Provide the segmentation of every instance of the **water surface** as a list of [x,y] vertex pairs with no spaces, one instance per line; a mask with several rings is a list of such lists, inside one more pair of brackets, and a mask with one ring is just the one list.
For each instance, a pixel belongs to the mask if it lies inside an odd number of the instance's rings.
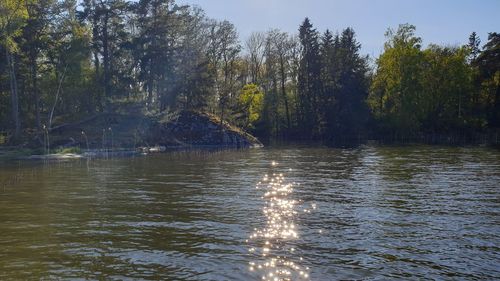
[[500,278],[500,151],[484,148],[451,148],[422,146],[400,147],[365,147],[355,149],[295,148],[254,149],[241,151],[173,153],[145,157],[42,163],[24,162],[0,163],[0,280],[64,279],[137,280],[373,280],[492,280]]

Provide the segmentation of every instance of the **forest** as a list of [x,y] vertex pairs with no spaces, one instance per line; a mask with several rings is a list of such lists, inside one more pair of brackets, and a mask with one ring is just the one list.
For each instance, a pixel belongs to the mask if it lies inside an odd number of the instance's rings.
[[241,42],[236,28],[232,23],[208,18],[200,7],[180,5],[173,0],[22,0],[0,0],[0,144],[15,144],[40,139],[40,135],[61,123],[78,121],[99,112],[125,112],[131,108],[138,108],[147,115],[184,110],[209,112],[250,132],[265,142],[313,141],[333,144],[372,139],[409,138],[424,140],[435,137],[468,136],[498,134],[500,126],[500,34],[492,31],[484,43],[473,31],[464,46],[424,45],[414,25],[404,24],[387,30],[385,48],[377,59],[360,54],[361,47],[352,28],[318,31],[309,18],[297,24],[297,34],[291,34],[275,29],[254,33]]

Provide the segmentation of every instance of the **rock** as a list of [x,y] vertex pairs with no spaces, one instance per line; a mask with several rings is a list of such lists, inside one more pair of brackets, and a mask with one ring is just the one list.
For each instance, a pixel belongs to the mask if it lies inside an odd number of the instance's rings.
[[[217,116],[211,114],[194,111],[183,110],[177,112],[165,113],[158,115],[151,115],[135,113],[126,114],[112,113],[102,113],[75,123],[60,126],[50,132],[50,147],[80,147],[86,149],[97,149],[111,151],[122,148],[133,149],[140,147],[147,148],[142,151],[146,153],[155,152],[161,152],[173,148],[181,148],[185,149],[196,148],[234,148],[261,147],[262,145],[257,139],[239,128],[231,125],[226,122],[221,122]],[[37,147],[41,143],[34,143],[32,147]]]
[[152,134],[150,142],[168,147],[232,147],[236,148],[259,147],[263,145],[256,138],[236,127],[230,125],[225,122],[221,124],[220,119],[213,115],[192,111],[179,111],[176,116],[162,122],[159,122],[156,126],[152,128]]

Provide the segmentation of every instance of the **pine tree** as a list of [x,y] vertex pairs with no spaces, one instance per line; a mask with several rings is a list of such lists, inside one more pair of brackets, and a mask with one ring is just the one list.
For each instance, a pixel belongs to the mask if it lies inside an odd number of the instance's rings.
[[300,130],[304,133],[303,137],[310,138],[317,138],[319,133],[318,124],[319,118],[318,114],[319,94],[321,91],[321,82],[320,78],[321,70],[318,33],[313,27],[308,18],[306,18],[299,29],[299,37],[302,47],[302,57],[300,63],[298,76],[299,114],[299,118]]
[[320,126],[320,131],[324,133],[328,127],[333,127],[335,123],[335,118],[336,114],[333,109],[336,101],[335,96],[338,89],[338,66],[339,62],[337,61],[338,41],[338,36],[334,37],[330,30],[326,30],[321,39],[321,44],[320,48],[321,56],[321,81],[322,88],[320,94],[320,112],[323,122]]
[[367,64],[367,57],[362,57],[359,53],[361,46],[355,38],[355,31],[351,28],[346,28],[341,34],[340,39],[339,62],[341,62],[341,68],[339,73],[340,81],[340,91],[337,92],[336,99],[336,113],[338,116],[338,133],[345,135],[350,138],[352,138],[361,131],[365,124],[368,114],[368,108],[365,102],[368,95]]
[[479,36],[477,36],[476,32],[472,32],[472,33],[469,38],[469,42],[468,45],[467,45],[470,51],[469,61],[472,62],[474,62],[477,58],[481,52],[480,47],[481,40],[480,40]]

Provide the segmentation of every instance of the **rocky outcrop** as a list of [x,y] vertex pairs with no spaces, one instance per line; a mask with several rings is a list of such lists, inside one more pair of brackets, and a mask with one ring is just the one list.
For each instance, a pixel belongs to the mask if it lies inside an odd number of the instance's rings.
[[255,147],[259,147],[263,145],[254,137],[240,129],[225,122],[221,122],[216,116],[210,114],[192,111],[180,111],[161,118],[155,125],[151,127],[151,134],[149,142],[168,147],[166,148],[183,147],[232,147],[236,148]]
[[215,115],[193,111],[180,111],[172,113],[150,116],[135,112],[129,114],[119,113],[103,113],[77,122],[60,125],[49,132],[50,148],[77,147],[86,150],[93,150],[98,149],[107,151],[111,150],[143,148],[162,147],[175,149],[180,148],[213,148],[226,147],[235,148],[258,147],[263,146],[256,138],[240,129],[225,122],[221,122]]

